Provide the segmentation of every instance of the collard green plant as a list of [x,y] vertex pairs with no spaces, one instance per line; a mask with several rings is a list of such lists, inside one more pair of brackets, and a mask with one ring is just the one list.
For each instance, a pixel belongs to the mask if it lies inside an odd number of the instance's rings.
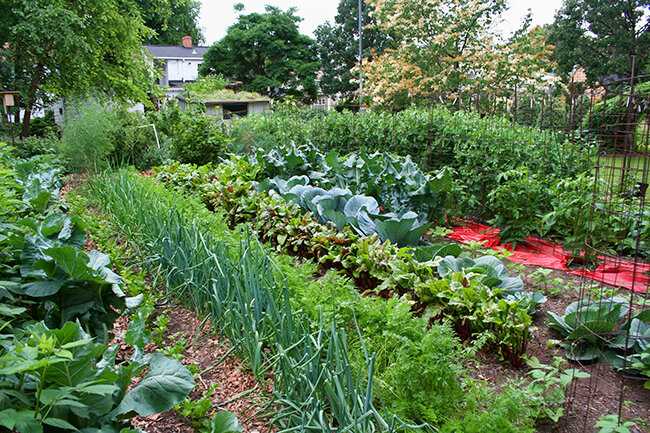
[[10,248],[13,258],[13,264],[6,272],[0,284],[4,289],[19,297],[29,308],[31,317],[37,320],[44,320],[50,327],[58,327],[69,321],[78,320],[87,332],[101,341],[105,341],[109,327],[124,308],[137,306],[140,298],[128,298],[121,289],[121,278],[110,269],[110,260],[108,256],[97,251],[85,252],[83,248],[84,236],[77,219],[61,214],[50,214],[40,223],[30,220],[22,221],[28,230],[15,230],[13,235],[0,242]]
[[[157,354],[120,365],[115,364],[116,347],[107,350],[104,345],[97,343],[76,323],[68,322],[59,329],[50,329],[41,323],[28,326],[22,335],[4,343],[4,350],[0,357],[0,394],[3,398],[0,413],[0,425],[20,433],[42,432],[46,426],[70,430],[82,429],[87,432],[110,431],[119,431],[131,414],[146,416],[167,410],[180,401],[193,389],[194,383],[190,372],[178,362]],[[143,373],[145,368],[149,371],[135,387],[128,389],[132,379]]]
[[591,361],[604,358],[618,364],[614,351],[632,352],[644,350],[647,346],[647,337],[650,333],[647,311],[635,314],[628,324],[627,319],[629,312],[629,303],[625,298],[614,297],[597,300],[581,300],[568,305],[563,316],[549,311],[549,327],[559,333],[564,339],[563,345],[566,350],[566,357],[572,360]]
[[414,212],[409,211],[400,214],[390,213],[377,216],[374,221],[376,231],[382,240],[389,240],[399,246],[414,245],[418,242],[427,229],[431,227],[431,223],[422,223],[418,221],[418,215]]

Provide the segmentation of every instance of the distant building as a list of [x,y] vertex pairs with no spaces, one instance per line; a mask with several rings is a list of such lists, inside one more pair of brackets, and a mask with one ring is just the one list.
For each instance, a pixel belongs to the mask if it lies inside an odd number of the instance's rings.
[[205,46],[193,46],[192,39],[190,36],[183,36],[181,45],[174,46],[166,45],[144,45],[153,59],[153,64],[162,71],[162,75],[159,80],[159,85],[167,90],[167,97],[174,97],[180,93],[185,83],[197,81],[199,75],[198,70],[203,61],[203,57],[209,48]]
[[[256,113],[261,113],[270,110],[270,98],[253,92],[241,92],[225,89],[209,95],[192,96],[191,101],[200,103],[204,105],[206,114],[213,115],[223,119],[228,120],[234,117],[241,117]],[[176,97],[178,101],[180,109],[185,109],[189,102],[189,97],[183,94]]]

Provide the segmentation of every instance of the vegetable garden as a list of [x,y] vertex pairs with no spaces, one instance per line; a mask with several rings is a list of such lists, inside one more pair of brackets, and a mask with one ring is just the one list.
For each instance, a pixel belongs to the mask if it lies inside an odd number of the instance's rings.
[[[519,127],[505,120],[436,108],[415,108],[396,113],[321,113],[286,107],[223,125],[200,113],[182,113],[172,106],[141,117],[90,104],[77,121],[92,119],[99,127],[89,129],[71,127],[51,154],[1,146],[0,194],[3,198],[0,275],[2,344],[0,351],[0,426],[11,431],[127,431],[147,425],[151,431],[166,431],[152,414],[163,412],[186,431],[239,432],[261,425],[269,431],[340,432],[485,432],[608,431],[625,425],[640,432],[647,427],[650,319],[643,272],[650,232],[645,196],[650,158],[642,141],[613,152],[594,130],[575,135]],[[524,266],[514,259],[529,236],[543,237],[565,253],[571,274]],[[169,323],[180,310],[227,348],[220,358],[191,362],[199,332],[172,337]],[[633,290],[596,283],[582,269],[593,270],[602,260],[633,263]],[[503,248],[451,240],[453,230],[471,220],[498,226]],[[219,369],[232,376],[235,362],[252,387],[235,393],[209,373]],[[154,149],[137,123],[156,123],[163,146]],[[80,150],[99,139],[106,147],[81,155]],[[62,177],[71,168],[88,172]]]

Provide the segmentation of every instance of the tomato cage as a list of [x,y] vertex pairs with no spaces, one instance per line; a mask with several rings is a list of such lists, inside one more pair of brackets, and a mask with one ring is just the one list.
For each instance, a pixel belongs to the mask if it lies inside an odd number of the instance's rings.
[[650,304],[649,299],[650,263],[650,193],[648,189],[650,166],[650,76],[633,76],[622,79],[603,80],[602,86],[586,91],[590,101],[579,125],[572,119],[578,137],[596,154],[592,186],[592,202],[589,211],[581,213],[587,221],[576,221],[576,236],[583,244],[580,254],[573,259],[578,280],[578,300],[551,319],[552,327],[562,335],[562,342],[567,358],[591,376],[587,379],[573,381],[567,392],[566,432],[594,432],[597,421],[605,414],[617,418],[618,422],[636,419],[650,419],[650,414],[634,403],[648,398],[648,390],[643,388],[650,372]]

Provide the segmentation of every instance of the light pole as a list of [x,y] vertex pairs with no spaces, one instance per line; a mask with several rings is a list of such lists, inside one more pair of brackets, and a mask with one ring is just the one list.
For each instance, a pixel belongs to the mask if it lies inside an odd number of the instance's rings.
[[359,39],[358,44],[359,70],[359,111],[362,111],[363,99],[363,73],[362,69],[363,49],[363,29],[362,12],[363,0],[358,0],[358,35]]

